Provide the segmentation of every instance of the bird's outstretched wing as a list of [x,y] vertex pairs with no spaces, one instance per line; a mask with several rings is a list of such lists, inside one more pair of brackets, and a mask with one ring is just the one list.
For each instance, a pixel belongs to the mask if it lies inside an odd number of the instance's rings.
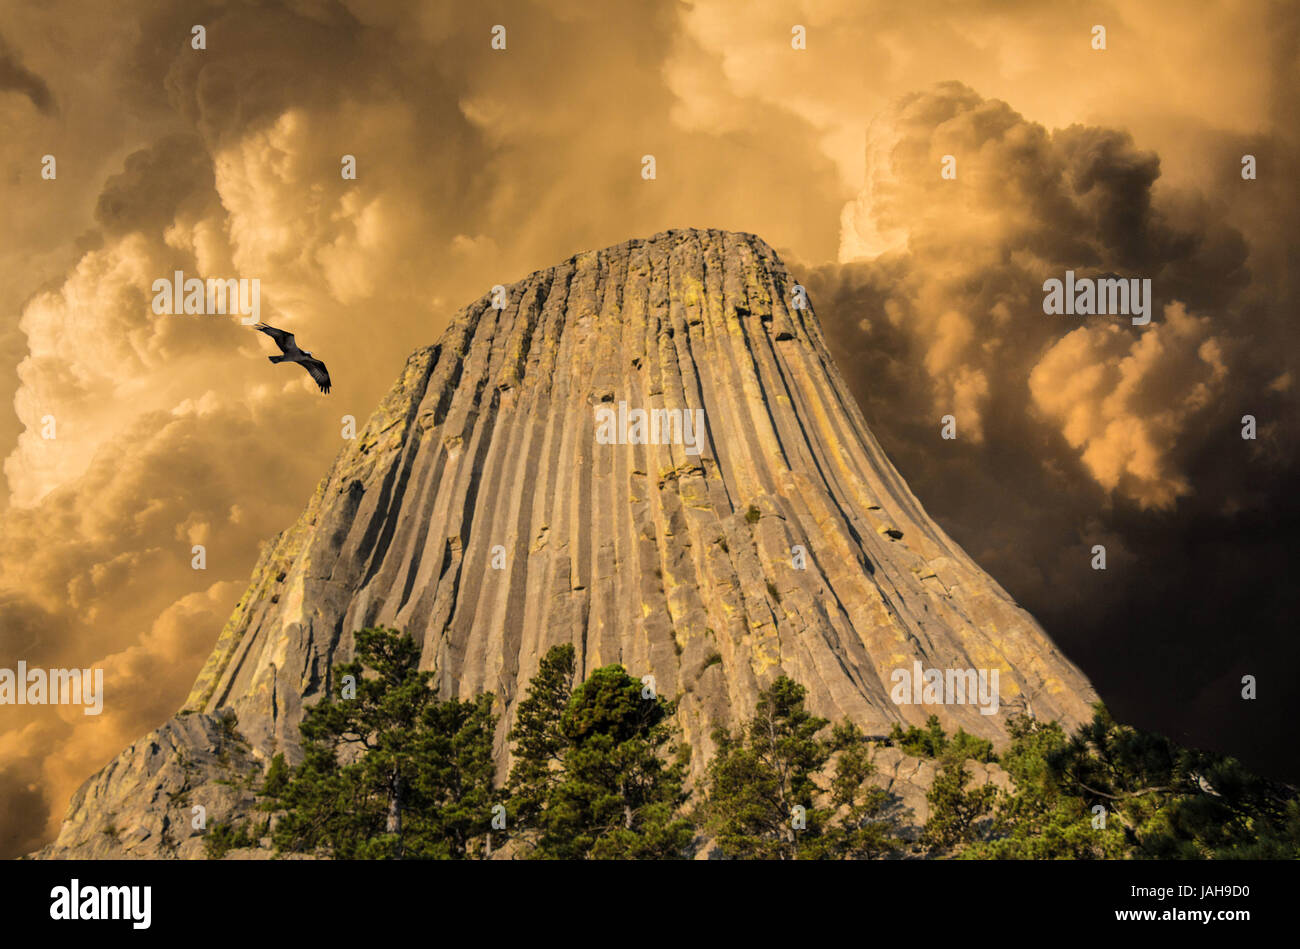
[[286,355],[298,350],[295,339],[294,334],[275,328],[264,323],[258,323],[253,327],[272,338],[277,345]]
[[307,358],[300,361],[300,365],[307,371],[323,393],[328,394],[331,387],[330,377],[324,363],[314,358]]

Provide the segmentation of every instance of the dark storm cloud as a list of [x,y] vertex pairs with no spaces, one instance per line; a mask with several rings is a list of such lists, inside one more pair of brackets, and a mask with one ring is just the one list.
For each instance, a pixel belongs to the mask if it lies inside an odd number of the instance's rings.
[[58,110],[53,96],[45,80],[23,66],[16,52],[9,47],[2,36],[0,36],[0,92],[15,92],[27,97],[41,114],[48,116],[56,115]]
[[95,220],[107,234],[117,234],[131,230],[157,234],[174,221],[183,203],[208,201],[215,197],[211,160],[198,136],[174,134],[126,157],[122,172],[109,178],[99,196],[95,211]]
[[[811,9],[742,0],[618,4],[505,2],[480,15],[464,5],[368,0],[221,4],[134,0],[128,32],[116,6],[54,1],[0,7],[0,29],[59,93],[60,122],[42,120],[20,96],[0,96],[1,117],[22,116],[0,151],[12,174],[0,183],[17,225],[0,238],[0,286],[24,288],[6,298],[22,435],[4,446],[11,508],[0,514],[0,648],[47,665],[105,664],[112,701],[99,719],[7,712],[0,735],[0,850],[14,855],[54,829],[73,787],[176,708],[245,583],[258,543],[289,523],[338,449],[340,415],[366,416],[414,346],[431,343],[460,304],[574,253],[685,224],[752,231],[780,248],[808,284],[870,419],[921,497],[981,563],[1037,612],[1120,710],[1158,683],[1142,710],[1180,709],[1155,724],[1205,723],[1222,714],[1225,668],[1288,662],[1283,642],[1264,663],[1251,650],[1274,630],[1265,609],[1286,607],[1285,556],[1267,531],[1293,456],[1292,385],[1279,365],[1294,312],[1294,185],[1295,5],[1270,5],[1265,23],[1213,6],[1184,24],[1181,5],[1154,1],[1107,13],[1115,47],[1098,60],[1072,5],[824,2]],[[327,404],[299,380],[269,376],[257,334],[218,319],[152,319],[148,282],[174,270],[262,279],[263,301],[323,352],[338,383]],[[1176,325],[1160,311],[1146,350],[1131,329],[1089,331],[1064,346],[1063,327],[1036,313],[1044,271],[1069,264],[1152,269],[1158,298],[1182,301]],[[862,130],[889,101],[950,75],[967,82],[913,95],[895,173],[859,222],[913,241],[867,264],[799,267],[834,255],[841,205],[862,181]],[[1053,397],[1090,358],[1109,373],[1079,393],[1080,419]],[[1234,169],[1242,151],[1257,152],[1266,175],[1244,189]],[[1227,423],[1249,409],[1265,436],[1245,448]],[[943,193],[937,160],[958,149],[961,191]],[[937,409],[958,412],[962,440],[938,444]],[[810,29],[807,52],[787,48],[794,9]],[[41,182],[32,157],[58,153],[59,182]],[[1111,570],[1086,570],[1086,546],[1106,543]],[[208,573],[189,569],[190,544],[209,544]],[[509,52],[490,50],[492,24],[508,25]],[[1255,99],[1267,63],[1276,75],[1266,107]],[[1197,583],[1238,611],[1206,611]],[[658,155],[658,180],[639,177],[644,153]],[[357,156],[358,179],[340,180],[341,155]],[[1220,185],[1190,188],[1210,167],[1224,170]],[[190,49],[192,24],[207,26],[207,49]],[[39,438],[44,415],[58,417],[58,440]],[[43,43],[48,18],[60,23],[61,46]],[[1150,49],[1159,48],[1168,73],[1152,73]],[[1164,610],[1189,627],[1187,649]],[[48,808],[41,829],[31,828],[36,801]],[[927,174],[907,177],[909,153]]]
[[[880,257],[803,271],[815,307],[869,421],[919,497],[967,550],[1017,597],[1085,669],[1120,716],[1192,743],[1228,750],[1267,772],[1300,774],[1294,754],[1281,760],[1268,723],[1291,715],[1299,695],[1292,671],[1300,656],[1291,628],[1299,606],[1293,540],[1300,516],[1295,490],[1300,423],[1296,410],[1294,285],[1277,271],[1276,246],[1294,234],[1294,202],[1281,181],[1241,182],[1238,146],[1207,145],[1227,166],[1200,191],[1159,187],[1160,158],[1120,130],[1079,125],[1051,133],[953,83],[900,100],[884,140],[891,148],[890,177],[876,182],[869,199],[881,232],[905,226],[908,239]],[[1157,305],[1149,327],[1105,317],[1066,318],[1043,315],[1041,282],[1070,270],[1152,277]],[[1240,700],[1241,677],[1250,673],[1268,683],[1255,703]],[[938,156],[958,155],[958,181],[939,181]],[[958,441],[941,441],[939,418],[950,411],[958,416]],[[1258,441],[1239,436],[1245,413],[1260,420]],[[1108,550],[1105,572],[1090,567],[1095,543]],[[1268,149],[1279,160],[1289,147],[1275,138]]]
[[[1196,430],[1227,421],[1224,398],[1232,384],[1254,392],[1270,381],[1228,371],[1240,337],[1254,327],[1237,301],[1249,280],[1246,242],[1217,204],[1183,192],[1158,195],[1159,159],[1123,131],[1077,126],[1051,132],[956,82],[901,98],[888,120],[878,119],[873,131],[882,169],[853,209],[865,254],[877,234],[891,234],[891,249],[861,265],[847,283],[863,294],[852,304],[858,333],[885,337],[885,352],[896,352],[914,388],[901,410],[932,421],[953,413],[964,437],[979,443],[998,406],[1014,410],[1022,426],[1054,426],[1100,486],[1144,506],[1166,508],[1189,491],[1182,467]],[[1064,278],[1067,269],[1081,276],[1110,275],[1153,282],[1152,326],[1135,328],[1128,319],[1048,316],[1043,313],[1043,281]],[[943,155],[955,156],[958,177],[944,180],[938,173]]]

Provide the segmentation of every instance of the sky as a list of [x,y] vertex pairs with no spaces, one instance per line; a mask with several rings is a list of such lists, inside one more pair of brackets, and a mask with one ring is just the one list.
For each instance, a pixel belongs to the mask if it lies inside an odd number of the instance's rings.
[[[292,522],[342,446],[345,415],[364,421],[414,348],[432,343],[462,304],[575,254],[677,226],[755,232],[778,250],[805,287],[866,419],[928,510],[1079,662],[1118,717],[1194,745],[1230,752],[1266,774],[1300,778],[1300,757],[1287,731],[1297,706],[1295,618],[1297,110],[1300,16],[1294,3],[1246,2],[732,2],[416,4],[378,1],[49,3],[0,5],[0,616],[0,667],[103,667],[105,711],[0,705],[0,856],[25,853],[52,837],[72,791],[120,750],[175,712],[244,588],[260,545]],[[262,314],[328,363],[335,389],[325,398],[296,367],[269,367],[270,341],[232,316],[154,314],[152,282],[181,270],[186,276],[258,279]],[[1152,280],[1153,321],[1044,315],[1042,282],[1072,271]],[[1258,699],[1242,700],[1242,675],[1258,676]],[[959,437],[942,440],[940,418],[952,414]],[[1257,419],[1257,438],[1240,438],[1245,414]],[[1107,570],[1091,568],[1096,544],[1106,546]],[[1255,155],[1256,178],[1242,179],[1242,156]],[[206,548],[206,569],[192,569],[194,544]]]

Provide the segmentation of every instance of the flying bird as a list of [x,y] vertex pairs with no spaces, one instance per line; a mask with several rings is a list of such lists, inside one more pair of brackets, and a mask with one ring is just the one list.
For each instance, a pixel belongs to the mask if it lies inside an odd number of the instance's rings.
[[322,361],[315,359],[310,351],[304,351],[298,348],[293,334],[259,322],[254,328],[271,337],[284,355],[267,357],[271,363],[292,362],[297,363],[305,369],[316,383],[322,392],[328,394],[331,387],[331,381],[325,365]]

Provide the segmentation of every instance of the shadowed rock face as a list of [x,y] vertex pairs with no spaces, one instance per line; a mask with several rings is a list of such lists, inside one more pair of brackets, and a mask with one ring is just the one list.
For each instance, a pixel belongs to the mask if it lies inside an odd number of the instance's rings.
[[[462,310],[437,345],[413,353],[394,387],[319,487],[298,522],[269,545],[179,717],[130,748],[75,794],[63,832],[46,855],[197,855],[186,814],[165,815],[181,772],[195,802],[216,786],[226,793],[214,807],[237,813],[221,771],[244,753],[264,762],[279,749],[294,762],[301,711],[333,687],[330,667],[351,657],[353,630],[378,623],[407,630],[423,642],[423,661],[445,694],[496,693],[503,716],[496,740],[500,762],[517,701],[549,646],[574,643],[581,675],[611,662],[653,679],[659,694],[680,698],[679,719],[698,773],[713,750],[711,730],[751,715],[759,690],[783,672],[807,686],[812,710],[831,719],[849,716],[872,735],[937,713],[946,726],[1001,741],[1010,715],[1023,710],[1073,726],[1087,717],[1096,693],[1035,622],[930,519],[870,433],[829,355],[812,307],[795,308],[795,282],[767,243],[751,235],[684,229],[583,254],[508,287],[500,310],[490,293]],[[999,670],[1000,711],[984,716],[977,705],[895,705],[891,672],[922,668]],[[656,444],[610,444],[596,436],[602,410],[617,416],[620,402],[630,409],[704,411],[697,455],[682,436]],[[224,734],[216,715],[233,708],[244,744],[217,758]],[[174,748],[189,770],[148,764],[159,748]],[[96,832],[96,813],[115,813],[116,836]]]

